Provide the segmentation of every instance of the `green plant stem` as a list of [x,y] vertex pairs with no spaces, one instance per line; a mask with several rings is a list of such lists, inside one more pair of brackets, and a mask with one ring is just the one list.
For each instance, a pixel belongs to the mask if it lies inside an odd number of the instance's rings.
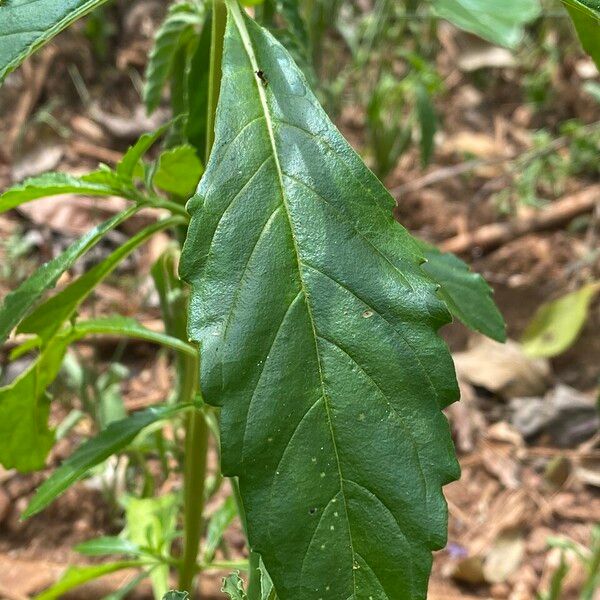
[[149,206],[157,208],[163,208],[169,210],[172,214],[184,216],[188,222],[191,218],[183,205],[175,202],[161,199],[153,199],[149,205]]
[[[184,551],[179,576],[179,586],[182,591],[187,591],[193,600],[196,596],[193,589],[194,576],[198,569],[197,560],[198,549],[202,530],[202,521],[205,491],[206,465],[209,431],[205,416],[202,411],[197,410],[192,412],[188,418],[186,437],[184,482]],[[208,96],[206,160],[207,162],[214,142],[214,129],[222,72],[223,43],[227,18],[227,11],[224,0],[213,0],[209,87]],[[183,375],[180,387],[180,400],[187,401],[194,398],[199,393],[199,361],[186,358],[182,367]]]
[[[203,412],[198,408],[189,413],[187,420],[184,466],[184,548],[179,575],[179,588],[189,593],[192,600],[197,597],[193,585],[194,577],[197,571],[197,558],[203,523],[203,515],[205,491],[206,465],[209,432]],[[198,384],[199,362],[197,358],[186,357],[182,365],[182,378],[180,392],[180,401],[193,401],[198,394]]]
[[215,130],[216,109],[218,104],[222,73],[222,68],[223,48],[225,31],[227,20],[227,9],[224,0],[213,0],[211,45],[210,56],[210,68],[208,94],[207,126],[206,145],[205,164],[207,164],[214,142]]

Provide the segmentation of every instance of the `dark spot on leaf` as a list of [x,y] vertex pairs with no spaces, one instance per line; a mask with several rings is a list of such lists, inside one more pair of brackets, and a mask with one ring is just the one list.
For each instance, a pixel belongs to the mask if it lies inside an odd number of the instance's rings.
[[260,70],[259,69],[256,73],[257,77],[260,79],[263,84],[264,87],[267,87],[269,82],[264,71]]
[[317,510],[317,509],[318,508],[314,507],[309,510],[309,514],[313,515],[316,514]]

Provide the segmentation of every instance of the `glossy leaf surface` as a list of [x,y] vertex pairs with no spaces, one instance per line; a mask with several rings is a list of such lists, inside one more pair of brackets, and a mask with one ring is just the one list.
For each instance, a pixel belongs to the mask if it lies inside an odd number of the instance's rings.
[[106,1],[106,0],[4,0],[0,5],[0,82],[28,56],[70,24]]
[[492,290],[482,276],[471,271],[467,264],[451,253],[442,253],[433,247],[423,243],[423,248],[428,262],[424,264],[422,268],[434,281],[440,285],[439,295],[444,301],[452,314],[468,327],[485,335],[497,341],[502,342],[506,341],[506,328],[504,320],[493,299]]
[[[189,203],[192,220],[182,259],[182,274],[192,285],[189,334],[202,345],[201,383],[206,401],[221,408],[223,472],[238,476],[253,549],[261,554],[281,600],[356,599],[424,599],[433,549],[443,547],[446,537],[446,507],[440,487],[459,475],[446,420],[440,410],[458,397],[450,355],[435,330],[450,319],[433,283],[420,268],[423,257],[417,244],[392,217],[393,199],[331,124],[290,56],[272,36],[248,19],[232,1],[225,42],[225,59],[214,150],[197,194]],[[256,71],[262,71],[269,83],[262,82]]]

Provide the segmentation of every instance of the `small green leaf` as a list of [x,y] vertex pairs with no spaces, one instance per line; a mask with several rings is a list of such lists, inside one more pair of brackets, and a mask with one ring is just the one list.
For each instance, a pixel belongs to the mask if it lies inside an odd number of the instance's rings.
[[493,293],[490,287],[480,274],[472,272],[466,264],[453,254],[447,253],[442,254],[439,250],[423,242],[422,246],[428,261],[422,265],[423,270],[440,286],[438,294],[446,304],[451,313],[468,327],[485,335],[497,341],[502,342],[506,341],[506,328],[504,320],[493,299]]
[[544,304],[540,307],[527,327],[522,339],[524,351],[530,356],[537,357],[551,357],[559,355],[571,346],[577,338],[586,320],[592,300],[600,290],[600,282],[595,282],[587,285],[554,301]]
[[[126,519],[126,534],[133,542],[151,548],[156,555],[164,555],[168,553],[171,539],[176,526],[177,514],[177,497],[172,494],[151,498],[136,498],[130,497],[126,499],[125,507]],[[161,598],[169,591],[169,564],[161,564],[151,570],[150,577],[155,598]]]
[[54,442],[54,433],[48,428],[49,400],[46,394],[46,389],[55,379],[60,369],[67,347],[71,340],[67,334],[56,337],[31,366],[9,385],[0,389],[0,445],[0,463],[6,468],[15,468],[23,473],[42,468],[46,457]]
[[57,294],[41,304],[28,316],[21,323],[18,328],[18,332],[36,334],[44,341],[48,340],[57,332],[66,320],[70,319],[80,305],[100,282],[104,279],[132,252],[157,232],[181,223],[181,218],[175,217],[153,223],[128,240],[104,260],[75,280]]
[[584,50],[592,57],[600,70],[600,0],[562,0],[571,17]]
[[523,27],[538,17],[542,11],[538,0],[505,0],[501,2],[496,2],[488,0],[432,0],[435,12],[441,17],[450,21],[459,27],[475,34],[495,44],[510,47],[515,47],[521,39],[523,34]]
[[196,31],[204,23],[204,14],[200,13],[195,3],[184,1],[170,5],[165,19],[156,32],[153,45],[146,68],[143,97],[148,113],[152,113],[159,105],[163,88],[168,79],[173,67],[174,58],[178,49],[191,41]]
[[203,556],[204,562],[208,564],[213,560],[215,553],[222,539],[223,534],[232,522],[237,514],[237,510],[235,501],[233,497],[229,496],[211,516],[208,524]]
[[223,579],[223,584],[221,590],[223,592],[228,596],[230,600],[247,600],[247,596],[244,590],[244,581],[239,577],[239,573],[235,572]]
[[144,428],[161,420],[169,419],[179,412],[190,408],[190,405],[179,405],[175,406],[165,406],[151,407],[143,411],[135,413],[123,420],[112,423],[95,437],[82,444],[39,488],[21,518],[27,518],[41,511],[72,485],[83,477],[93,467],[99,464],[115,453],[128,446]]
[[37,0],[33,2],[29,0],[6,0],[0,3],[0,82],[26,58],[73,22],[91,11],[107,0]]
[[73,548],[75,551],[87,556],[92,556],[117,555],[121,554],[126,555],[140,555],[140,547],[129,540],[120,537],[112,536],[104,536],[86,541],[77,545]]
[[0,197],[0,213],[7,211],[27,202],[46,197],[62,194],[70,193],[97,196],[108,196],[118,194],[122,191],[106,184],[86,181],[86,176],[76,177],[63,173],[49,173],[28,179],[22,183],[7,190]]
[[116,165],[115,170],[116,174],[121,178],[127,181],[131,181],[134,177],[136,171],[140,166],[140,161],[145,154],[168,130],[173,124],[173,122],[168,122],[163,125],[153,132],[149,132],[142,135],[126,152],[120,162]]
[[188,199],[194,192],[203,172],[203,168],[202,164],[198,158],[195,149],[190,145],[183,145],[168,150],[162,153],[158,160],[156,169],[152,181],[154,185],[164,191],[175,195],[182,198]]
[[76,260],[97,244],[106,233],[119,225],[138,211],[138,207],[134,206],[99,225],[84,235],[70,246],[59,256],[38,268],[33,275],[24,281],[21,285],[6,296],[0,310],[0,343],[3,343],[12,330],[28,312],[45,291],[54,286],[62,274],[73,266]]
[[53,600],[58,599],[71,590],[91,581],[120,570],[143,566],[145,561],[132,560],[80,567],[69,567],[65,573],[57,583],[34,598],[34,600]]
[[186,592],[182,592],[173,590],[168,592],[163,596],[162,600],[189,600],[189,594]]

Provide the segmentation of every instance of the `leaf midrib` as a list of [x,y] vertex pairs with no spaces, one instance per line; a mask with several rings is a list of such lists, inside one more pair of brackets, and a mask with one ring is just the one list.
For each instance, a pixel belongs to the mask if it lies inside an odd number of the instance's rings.
[[[351,568],[353,583],[353,589],[352,596],[356,597],[356,580],[354,567],[356,554],[354,550],[348,505],[344,488],[344,477],[342,473],[340,460],[324,380],[322,362],[318,344],[318,337],[308,292],[303,277],[302,264],[288,205],[283,177],[283,173],[279,159],[274,133],[272,118],[270,113],[264,88],[257,78],[254,78],[266,124],[280,187],[282,202],[288,222],[295,253],[301,289],[304,296],[312,331],[324,405],[326,411],[339,477],[340,494],[343,500],[346,517],[351,554]],[[238,30],[245,50],[252,67],[253,72],[259,72],[259,67],[251,40],[238,4],[236,0],[228,0],[228,7]]]

